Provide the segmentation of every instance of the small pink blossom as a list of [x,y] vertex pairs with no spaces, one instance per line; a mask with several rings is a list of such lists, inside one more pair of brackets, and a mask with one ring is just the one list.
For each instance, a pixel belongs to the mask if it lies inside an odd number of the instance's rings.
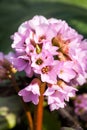
[[[13,57],[15,57],[15,53],[11,52],[7,53],[9,54],[5,54],[1,52],[0,53],[0,81],[5,80],[9,78],[9,68],[11,67],[13,70],[12,66],[11,62],[12,62]],[[15,72],[17,71],[13,71],[13,73]]]
[[39,93],[39,88],[41,83],[39,79],[35,78],[36,79],[33,79],[31,83],[26,87],[23,89],[19,91],[18,95],[23,97],[23,100],[26,102],[31,102],[35,104],[35,105],[38,104],[39,100],[40,92]]
[[57,73],[56,72],[58,68],[58,62],[57,61],[53,61],[53,63],[51,60],[51,64],[49,63],[50,64],[43,66],[45,67],[42,67],[41,71],[40,75],[41,73],[41,79],[44,83],[45,82],[53,84],[57,82]]
[[76,88],[72,87],[73,86],[68,86],[68,85],[61,81],[60,80],[58,84],[49,85],[48,83],[48,88],[45,92],[44,95],[47,96],[48,101],[48,105],[50,105],[51,112],[52,111],[55,109],[64,108],[65,104],[65,101],[69,101],[69,98],[75,96],[75,92],[77,91]]
[[84,94],[77,95],[74,101],[75,111],[75,112],[77,115],[81,115],[87,112],[87,94],[86,93],[82,93]]
[[60,64],[58,68],[58,76],[59,78],[64,80],[66,82],[70,82],[70,80],[74,79],[76,77],[76,73],[73,69],[74,64],[72,62],[68,61],[66,62],[60,62]]
[[14,57],[12,60],[12,64],[15,64],[15,68],[19,71],[23,71],[24,70],[25,71],[27,76],[30,77],[34,76],[33,75],[33,73],[30,62],[31,62],[29,58],[30,57],[25,56],[27,55],[21,55],[23,56]]
[[4,60],[4,55],[1,51],[0,54],[0,62]]

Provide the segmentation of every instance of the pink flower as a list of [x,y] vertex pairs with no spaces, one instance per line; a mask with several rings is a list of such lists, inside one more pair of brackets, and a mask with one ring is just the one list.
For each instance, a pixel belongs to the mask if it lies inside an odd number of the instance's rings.
[[[12,46],[12,47],[15,51],[16,55],[17,56],[13,58],[12,63],[15,68],[19,71],[25,71],[27,77],[35,77],[35,78],[39,77],[42,82],[45,82],[51,85],[47,85],[47,89],[44,95],[48,97],[48,104],[50,105],[51,109],[52,110],[60,108],[65,106],[65,101],[69,101],[69,98],[75,95],[76,90],[77,91],[74,87],[75,86],[82,85],[86,82],[87,76],[87,49],[86,44],[87,46],[87,40],[82,38],[84,37],[78,33],[75,29],[71,28],[64,20],[58,19],[53,18],[47,19],[43,16],[40,16],[36,15],[31,19],[22,23],[18,29],[18,31],[11,37],[13,41]],[[32,96],[32,89],[34,92],[35,86],[30,84],[27,88],[29,88],[29,92]],[[25,98],[26,96],[28,97],[28,92],[27,90],[26,92],[24,88]],[[29,101],[33,100],[30,95],[30,100],[28,99]]]
[[0,54],[0,62],[4,60],[4,55],[1,51]]
[[65,101],[69,101],[69,98],[75,96],[75,92],[78,90],[74,88],[75,87],[69,86],[63,82],[61,81],[60,80],[58,84],[48,85],[48,87],[44,94],[46,96],[47,96],[48,101],[48,105],[50,105],[51,112],[52,111],[56,109],[63,108],[64,108],[65,104]]
[[44,82],[53,83],[57,82],[57,76],[56,71],[58,67],[57,64],[59,63],[56,61],[54,61],[54,59],[52,55],[53,54],[51,54],[47,51],[43,51],[43,52],[37,55],[34,55],[32,58],[32,64],[31,65],[35,73],[42,75],[41,76],[41,80]]
[[[11,64],[13,56],[14,57],[15,57],[15,53],[11,52],[7,53],[9,54],[5,54],[1,52],[0,53],[0,81],[5,80],[9,78],[9,68],[11,67],[13,69]],[[16,71],[11,70],[13,71],[14,74]],[[15,70],[15,69],[14,68],[14,70]]]
[[76,73],[73,69],[74,64],[72,62],[68,61],[64,62],[60,62],[59,66],[58,67],[58,76],[59,78],[64,80],[66,82],[70,82],[70,80],[74,79],[76,77]]
[[47,87],[49,88],[45,91],[44,96],[47,96],[48,104],[49,106],[50,104],[50,110],[52,111],[56,109],[56,110],[60,108],[64,108],[65,104],[65,103],[60,92],[59,93],[58,88],[54,88],[53,86],[51,87]]
[[81,115],[86,112],[87,112],[87,94],[86,93],[82,93],[84,94],[77,95],[74,101],[75,111],[75,112],[77,115]]
[[31,102],[35,104],[35,105],[38,104],[39,100],[40,92],[39,93],[39,88],[41,83],[39,79],[35,78],[36,79],[33,79],[31,83],[26,87],[23,89],[19,91],[18,95],[23,97],[23,100],[26,102]]
[[19,71],[23,71],[24,70],[25,71],[27,76],[30,77],[34,76],[33,75],[33,71],[31,67],[31,63],[30,58],[25,55],[20,56],[16,57],[15,56],[12,60],[12,63],[17,70]]
[[30,30],[27,22],[24,22],[23,25],[22,23],[18,29],[18,32],[14,33],[15,34],[11,36],[12,41],[13,39],[12,48],[13,48],[19,53],[23,53],[24,54],[26,46],[26,45],[25,41],[28,36],[30,36],[30,31],[28,30]]
[[40,16],[37,15],[35,16],[30,20],[29,19],[28,23],[31,29],[35,29],[38,25],[48,24],[48,20],[43,16],[40,15]]
[[5,54],[1,52],[0,53],[0,66],[3,66],[5,64],[6,60],[10,63],[12,63],[12,59],[16,56],[15,53],[11,52],[7,53],[9,54]]

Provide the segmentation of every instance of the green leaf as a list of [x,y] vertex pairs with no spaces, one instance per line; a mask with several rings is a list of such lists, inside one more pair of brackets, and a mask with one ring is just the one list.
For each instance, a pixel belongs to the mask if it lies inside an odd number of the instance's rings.
[[0,130],[5,130],[10,129],[14,127],[15,127],[15,126],[17,123],[17,119],[19,116],[19,115],[23,108],[22,109],[22,105],[20,99],[17,95],[13,95],[13,96],[4,97],[0,97]]
[[44,112],[43,127],[43,130],[59,130],[60,128],[60,122],[56,116],[55,115],[55,114],[46,110]]

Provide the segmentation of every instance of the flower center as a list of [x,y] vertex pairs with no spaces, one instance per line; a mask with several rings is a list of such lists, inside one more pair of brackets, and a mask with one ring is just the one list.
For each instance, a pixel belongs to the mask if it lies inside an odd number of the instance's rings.
[[43,60],[39,58],[38,60],[37,58],[36,64],[41,65],[43,62]]
[[52,44],[55,46],[59,47],[59,51],[60,51],[65,54],[68,52],[68,45],[70,41],[68,40],[64,41],[63,39],[62,41],[61,35],[59,35],[55,37],[52,39]]
[[81,100],[77,100],[77,103],[80,104],[81,102]]
[[51,67],[50,66],[46,66],[41,69],[41,70],[43,74],[47,74],[51,69]]
[[66,60],[70,60],[70,58],[68,54],[69,48],[69,46],[68,46],[70,42],[70,40],[65,40],[67,41],[62,40],[61,35],[59,35],[57,36],[52,38],[52,44],[53,46],[57,46],[58,47],[58,51],[59,53],[58,58],[63,61],[64,60],[65,61]]
[[39,42],[40,42],[45,39],[47,38],[45,37],[47,36],[43,35],[39,37]]

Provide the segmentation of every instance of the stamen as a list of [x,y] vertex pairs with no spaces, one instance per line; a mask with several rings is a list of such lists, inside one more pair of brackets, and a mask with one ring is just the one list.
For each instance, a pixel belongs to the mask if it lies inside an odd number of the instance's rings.
[[68,50],[69,52],[68,45],[70,42],[70,40],[65,40],[67,41],[62,40],[61,35],[59,35],[57,36],[52,38],[52,44],[53,46],[57,46],[58,48],[58,53],[59,55],[58,56],[60,60],[65,60],[63,61],[67,60],[70,60],[70,57],[68,55]]
[[40,42],[44,39],[46,39],[46,37],[47,36],[43,35],[39,37],[39,42]]
[[43,62],[43,60],[39,58],[38,60],[37,58],[36,64],[41,65]]
[[46,66],[41,69],[41,70],[43,74],[47,74],[51,69],[51,67],[50,66]]
[[37,54],[41,53],[42,49],[39,44],[36,44],[36,52]]
[[52,45],[55,46],[60,47],[59,41],[57,37],[53,37],[52,40]]

